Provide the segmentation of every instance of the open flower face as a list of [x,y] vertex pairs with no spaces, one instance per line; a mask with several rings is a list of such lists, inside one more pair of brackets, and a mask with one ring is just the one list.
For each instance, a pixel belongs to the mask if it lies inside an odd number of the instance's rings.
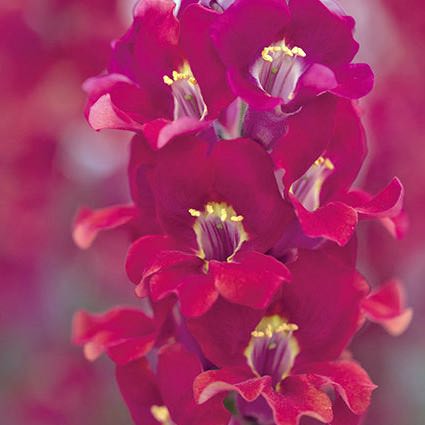
[[175,71],[172,72],[172,78],[166,75],[163,78],[165,84],[171,87],[172,92],[174,99],[174,120],[185,117],[191,117],[198,120],[204,119],[207,114],[207,107],[203,99],[199,86],[190,69],[188,64],[186,63],[181,72]]
[[255,143],[245,139],[221,141],[212,147],[204,140],[194,137],[183,137],[158,152],[157,164],[152,172],[152,188],[156,202],[157,216],[166,236],[150,236],[138,239],[130,250],[127,265],[130,278],[138,285],[138,294],[143,295],[149,294],[155,302],[172,293],[177,294],[184,314],[192,316],[205,313],[220,295],[233,302],[257,308],[263,308],[268,304],[284,280],[288,280],[289,275],[285,266],[274,258],[263,254],[272,246],[293,216],[290,207],[281,197],[273,173],[273,165],[267,154]]
[[350,64],[358,49],[358,44],[353,38],[354,19],[344,15],[340,8],[330,7],[320,0],[236,0],[219,15],[211,29],[211,33],[220,56],[227,67],[229,81],[234,92],[255,109],[272,109],[279,105],[285,111],[294,111],[316,95],[329,91],[339,96],[358,98],[368,93],[372,87],[373,76],[369,67],[364,64]]
[[[388,186],[376,195],[370,195],[352,188],[366,156],[366,147],[364,131],[357,111],[351,100],[339,99],[336,103],[334,120],[326,122],[329,128],[318,137],[308,137],[310,134],[302,129],[302,123],[308,123],[310,108],[314,102],[317,106],[328,107],[336,100],[326,94],[318,98],[290,120],[289,132],[276,143],[272,155],[278,169],[277,176],[283,183],[285,194],[294,206],[303,234],[309,238],[322,238],[334,241],[340,245],[348,243],[356,228],[359,218],[377,218],[394,222],[401,210],[403,198],[403,187],[397,178],[393,179]],[[298,149],[300,145],[304,146],[302,150]]]
[[[174,16],[175,3],[171,0],[156,1],[146,0],[138,3],[135,9],[133,24],[126,34],[114,42],[111,60],[106,74],[89,80],[84,84],[89,96],[86,113],[89,122],[95,129],[114,128],[144,131],[148,134],[157,133],[166,126],[170,132],[176,127],[180,130],[197,128],[205,118],[215,118],[234,97],[229,91],[225,78],[225,70],[214,50],[210,46],[211,42],[207,30],[210,17],[207,13],[200,21],[187,10],[180,19]],[[155,146],[158,140],[152,141]]]
[[397,178],[375,196],[352,188],[367,154],[364,133],[354,101],[371,91],[374,76],[368,65],[352,63],[359,47],[353,36],[355,22],[332,0],[140,0],[135,8],[131,29],[113,43],[111,59],[106,73],[84,83],[89,96],[86,115],[93,128],[127,129],[137,133],[132,141],[128,173],[132,203],[94,211],[85,208],[77,217],[74,238],[80,246],[87,249],[100,231],[125,225],[133,236],[126,260],[127,273],[152,315],[130,308],[116,308],[97,316],[80,310],[74,318],[73,341],[83,346],[86,357],[92,361],[104,352],[115,362],[118,385],[136,425],[298,425],[302,424],[359,425],[369,404],[374,386],[365,371],[349,357],[348,344],[367,319],[381,324],[391,333],[400,334],[412,318],[398,283],[393,281],[368,296],[369,286],[355,268],[357,252],[356,238],[351,239],[360,218],[377,218],[398,235],[403,191]]
[[205,206],[204,212],[194,209],[189,209],[189,214],[195,218],[195,223],[193,227],[196,236],[199,249],[199,257],[208,261],[212,260],[223,261],[231,261],[242,246],[243,243],[248,240],[248,236],[244,229],[243,224],[244,217],[241,215],[237,215],[233,208],[224,203],[210,202]]
[[[370,400],[371,393],[374,388],[367,375],[355,362],[337,359],[355,332],[361,315],[359,302],[366,297],[367,288],[359,275],[352,269],[326,253],[317,254],[305,250],[292,268],[293,282],[283,288],[282,298],[275,303],[258,323],[252,328],[244,350],[244,358],[237,363],[225,353],[226,341],[220,341],[224,348],[221,356],[210,350],[207,342],[209,331],[208,325],[203,318],[205,336],[200,338],[199,330],[196,335],[206,355],[210,354],[220,362],[221,368],[204,372],[196,378],[194,386],[196,399],[201,403],[220,393],[226,392],[236,423],[253,423],[261,425],[297,425],[302,416],[308,416],[324,423],[338,423],[342,416],[356,418],[363,414]],[[215,322],[214,326],[231,322],[230,317]],[[340,407],[340,397],[344,400]]]
[[288,323],[279,315],[265,316],[251,334],[252,336],[245,354],[247,358],[248,363],[255,374],[259,376],[269,375],[272,379],[272,386],[278,387],[283,379],[289,375],[299,350],[299,346],[293,334],[298,328],[297,324]]

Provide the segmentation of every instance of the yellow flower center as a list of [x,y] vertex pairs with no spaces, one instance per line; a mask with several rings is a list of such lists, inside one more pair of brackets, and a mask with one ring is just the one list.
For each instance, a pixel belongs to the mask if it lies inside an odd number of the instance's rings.
[[243,223],[244,217],[237,214],[233,208],[227,204],[222,202],[210,202],[205,205],[204,210],[190,209],[188,211],[191,216],[196,218],[193,228],[196,235],[199,249],[199,257],[206,260],[231,261],[244,242],[248,240],[248,236],[244,228]]

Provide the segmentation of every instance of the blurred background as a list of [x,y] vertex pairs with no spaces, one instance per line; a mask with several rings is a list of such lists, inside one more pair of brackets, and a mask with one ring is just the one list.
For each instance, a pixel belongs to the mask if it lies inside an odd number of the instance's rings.
[[[88,127],[82,114],[85,98],[80,86],[86,78],[101,72],[108,60],[110,40],[122,34],[131,19],[132,0],[2,0],[0,4],[0,393],[0,419],[6,425],[131,425],[130,419],[121,401],[113,379],[113,367],[105,357],[94,364],[85,362],[80,349],[70,345],[70,325],[73,312],[81,308],[100,311],[118,304],[133,305],[137,302],[124,274],[123,264],[128,243],[126,234],[117,230],[103,234],[89,250],[82,252],[75,247],[71,238],[71,223],[79,206],[100,207],[127,200],[126,165],[130,135],[123,132],[95,132]],[[425,421],[425,202],[425,57],[424,53],[425,23],[420,0],[343,0],[343,6],[358,20],[357,37],[361,44],[359,59],[370,63],[376,74],[376,89],[361,102],[371,155],[360,180],[366,189],[376,191],[397,174],[406,186],[406,208],[411,229],[403,241],[395,241],[378,225],[362,224],[360,237],[362,253],[360,267],[374,287],[396,276],[405,283],[409,304],[414,307],[414,322],[404,335],[393,339],[377,326],[365,327],[353,343],[353,352],[378,385],[366,425],[423,425]]]

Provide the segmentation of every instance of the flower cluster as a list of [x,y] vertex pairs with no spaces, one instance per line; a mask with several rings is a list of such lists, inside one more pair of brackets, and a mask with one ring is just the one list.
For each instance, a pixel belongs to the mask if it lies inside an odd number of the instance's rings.
[[86,114],[91,127],[131,130],[136,133],[131,143],[129,182],[133,203],[97,210],[83,209],[76,218],[74,238],[78,245],[87,249],[100,231],[126,225],[133,240],[128,252],[125,269],[138,297],[146,300],[141,309],[117,308],[96,316],[81,310],[74,316],[73,340],[84,347],[85,356],[92,361],[105,351],[116,364],[116,380],[136,424],[287,425],[322,423],[338,425],[357,424],[366,412],[375,386],[346,350],[352,338],[367,320],[380,323],[394,334],[404,331],[412,312],[404,306],[400,285],[394,281],[374,292],[356,268],[356,228],[359,220],[376,219],[397,237],[403,233],[402,186],[396,177],[375,196],[352,187],[367,154],[363,128],[354,101],[371,91],[374,77],[368,65],[352,62],[359,46],[353,37],[354,21],[332,0],[263,0],[183,1],[178,11],[172,0],[141,0],[135,8],[133,24],[126,34],[113,43],[111,60],[106,73],[85,82],[88,99]]

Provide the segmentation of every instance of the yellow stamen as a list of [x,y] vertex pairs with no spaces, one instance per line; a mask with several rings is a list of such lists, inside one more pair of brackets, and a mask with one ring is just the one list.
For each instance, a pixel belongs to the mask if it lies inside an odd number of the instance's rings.
[[170,415],[168,410],[165,406],[161,406],[153,405],[150,410],[153,417],[159,422],[164,425],[169,425],[171,424],[171,420]]
[[244,219],[245,218],[241,215],[237,215],[239,216],[232,216],[230,219],[231,221],[236,222],[242,222]]
[[170,76],[164,75],[163,78],[164,83],[167,85],[171,86],[173,84],[174,80],[169,77]]
[[293,55],[297,56],[306,57],[306,53],[305,52],[302,48],[296,46],[294,47],[293,47],[291,51],[292,51]]
[[188,210],[189,214],[194,217],[200,217],[201,213],[199,210],[193,209],[192,208]]
[[175,82],[183,80],[189,81],[188,82],[193,85],[196,85],[197,83],[196,79],[194,78],[189,65],[185,63],[182,68],[180,72],[176,70],[173,70],[172,74],[172,78],[167,75],[163,75],[163,80],[165,84],[170,86]]
[[329,158],[326,158],[325,161],[325,167],[329,169],[330,170],[334,170],[334,168],[335,168],[333,163],[332,162]]
[[273,57],[270,53],[283,53],[283,54],[291,57],[295,56],[306,57],[305,51],[300,47],[296,46],[291,49],[287,46],[283,40],[282,45],[274,45],[263,48],[261,55],[263,60],[269,62],[273,62]]
[[266,337],[270,338],[276,333],[288,332],[293,332],[298,330],[299,328],[296,324],[292,323],[288,323],[284,321],[280,316],[276,315],[272,316],[263,318],[255,330],[251,332],[251,336],[256,337]]
[[296,331],[299,329],[298,325],[297,325],[293,323],[283,323],[283,324],[279,326],[276,330],[276,332],[291,332]]
[[227,217],[227,213],[226,209],[222,208],[220,212],[220,218],[222,222],[226,221]]
[[324,165],[324,167],[330,170],[334,170],[334,165],[332,162],[329,158],[325,158],[322,156],[320,156],[314,163],[314,165],[319,166]]
[[268,62],[273,62],[273,57],[269,54],[270,50],[270,48],[269,47],[265,47],[262,51],[261,55],[262,55],[263,60],[264,60]]

